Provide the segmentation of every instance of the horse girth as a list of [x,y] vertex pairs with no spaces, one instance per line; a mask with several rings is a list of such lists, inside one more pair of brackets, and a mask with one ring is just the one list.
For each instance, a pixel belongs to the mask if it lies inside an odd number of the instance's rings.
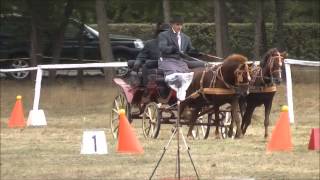
[[276,86],[274,85],[270,86],[263,86],[259,87],[255,86],[250,86],[249,91],[251,93],[267,93],[276,92],[277,90]]

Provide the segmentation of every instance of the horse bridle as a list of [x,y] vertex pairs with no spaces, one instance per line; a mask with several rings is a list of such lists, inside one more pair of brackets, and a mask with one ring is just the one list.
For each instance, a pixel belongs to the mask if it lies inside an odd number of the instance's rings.
[[[245,64],[240,64],[234,73],[235,75],[235,85],[238,86],[249,85],[249,83],[251,79],[251,78],[248,65],[247,63],[243,63]],[[243,75],[246,75],[248,80],[247,82],[242,82],[244,81],[243,77],[245,76]]]
[[[278,79],[281,79],[281,75],[282,70],[281,69],[282,63],[281,61],[282,57],[280,53],[278,51],[277,54],[275,56],[271,56],[269,59],[268,63],[267,64],[267,68],[270,74],[270,78],[272,83],[273,83],[275,78],[274,79],[274,74],[277,73],[280,75],[280,78]],[[273,69],[275,61],[278,61],[279,65],[279,68],[275,69]]]

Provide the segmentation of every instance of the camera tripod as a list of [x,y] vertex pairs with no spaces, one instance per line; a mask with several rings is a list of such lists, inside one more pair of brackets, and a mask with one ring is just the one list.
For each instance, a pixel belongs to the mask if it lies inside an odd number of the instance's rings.
[[197,177],[197,179],[199,179],[199,175],[198,174],[191,156],[190,149],[190,148],[187,144],[186,140],[183,134],[180,123],[180,100],[177,101],[178,113],[178,117],[176,122],[175,127],[171,136],[168,142],[164,148],[163,147],[163,152],[154,169],[150,177],[149,176],[149,180],[151,180],[154,174],[160,163],[171,143],[174,137],[175,136],[176,136],[177,142],[177,152],[176,167],[176,171],[175,178],[177,178],[180,180],[180,139],[180,133],[184,144],[184,145],[186,149],[190,160],[194,170]]

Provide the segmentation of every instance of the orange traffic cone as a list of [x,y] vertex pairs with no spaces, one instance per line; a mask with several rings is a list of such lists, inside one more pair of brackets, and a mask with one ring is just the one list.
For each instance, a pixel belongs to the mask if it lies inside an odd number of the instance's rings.
[[281,110],[280,117],[276,124],[274,129],[273,130],[271,138],[267,145],[267,150],[270,151],[291,151],[293,147],[291,139],[291,135],[290,128],[288,110],[287,105],[281,108]]
[[140,143],[135,134],[134,130],[129,123],[126,116],[125,117],[125,112],[122,108],[120,111],[119,109],[119,128],[118,145],[118,149],[117,151],[121,153],[135,153],[140,154],[138,153],[143,153],[144,151]]
[[311,132],[309,143],[308,148],[310,150],[320,150],[320,128],[313,128]]
[[8,122],[8,126],[9,128],[13,128],[17,127],[20,128],[24,128],[26,126],[26,122],[24,117],[22,101],[22,98],[19,94],[16,98],[16,102],[12,112],[11,115],[11,116]]

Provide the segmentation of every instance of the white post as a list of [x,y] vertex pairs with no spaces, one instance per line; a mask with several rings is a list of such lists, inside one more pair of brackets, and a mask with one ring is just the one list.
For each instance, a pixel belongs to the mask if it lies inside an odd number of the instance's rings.
[[292,83],[291,70],[290,65],[289,63],[285,63],[286,80],[287,95],[287,99],[288,107],[289,117],[290,123],[294,123],[294,115],[293,104],[293,100]]
[[40,95],[41,88],[41,84],[43,71],[39,65],[37,68],[37,72],[35,88],[35,92],[34,99],[33,108],[29,113],[28,121],[27,122],[27,126],[46,126],[47,124],[46,119],[44,113],[44,111],[40,109],[39,111],[39,107]]
[[33,106],[33,110],[38,110],[39,106],[40,97],[41,85],[43,70],[39,67],[38,66],[36,78],[35,90],[34,101]]

